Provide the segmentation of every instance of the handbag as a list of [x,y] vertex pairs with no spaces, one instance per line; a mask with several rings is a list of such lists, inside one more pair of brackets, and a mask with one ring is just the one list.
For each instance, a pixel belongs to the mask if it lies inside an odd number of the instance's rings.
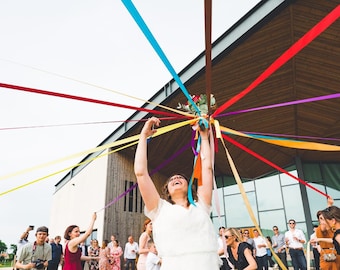
[[329,262],[334,262],[336,260],[336,256],[335,249],[333,248],[328,249],[332,251],[330,253],[326,253],[324,248],[323,250],[322,248],[323,253],[324,251],[323,257],[324,261]]

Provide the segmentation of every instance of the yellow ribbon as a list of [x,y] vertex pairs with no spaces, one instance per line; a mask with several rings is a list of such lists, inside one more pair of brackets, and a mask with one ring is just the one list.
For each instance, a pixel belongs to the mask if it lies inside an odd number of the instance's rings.
[[287,139],[262,138],[257,138],[234,130],[226,127],[221,127],[221,130],[229,133],[232,134],[248,138],[259,140],[268,143],[285,147],[300,149],[312,150],[323,151],[340,151],[340,146],[333,145],[320,143],[311,142],[299,141]]
[[[121,150],[129,147],[137,143],[140,135],[136,135],[124,139],[95,148],[85,151],[60,159],[46,163],[30,168],[14,173],[7,175],[1,177],[0,180],[2,180],[15,176],[28,172],[41,168],[55,164],[84,154],[85,153],[92,153],[100,151],[103,151],[108,148],[117,146],[131,142],[131,143],[114,150],[104,154],[99,155],[95,157],[87,159],[81,162],[45,176],[26,183],[17,187],[11,189],[0,193],[0,197],[1,196],[14,191],[25,187],[43,180],[60,173],[74,168],[81,165],[86,164],[96,159],[110,154]],[[156,137],[168,132],[184,126],[189,124],[193,124],[196,120],[192,119],[193,120],[188,120],[157,129],[157,133],[154,134],[153,137]]]
[[[103,151],[108,148],[113,147],[114,147],[128,143],[139,139],[139,135],[137,135],[126,138],[107,144],[94,148],[84,151],[68,156],[52,161],[45,163],[29,168],[20,171],[5,175],[0,177],[0,181],[6,179],[29,172],[59,163],[67,160],[88,154]],[[190,119],[192,120],[188,120],[157,129],[157,133],[153,136],[155,137],[159,136],[172,130],[185,126],[185,125],[194,123],[197,120],[193,119]],[[78,164],[74,166],[78,166],[80,164]]]
[[[227,158],[233,174],[240,191],[242,197],[249,215],[254,225],[262,237],[264,237],[262,231],[261,231],[258,223],[253,211],[252,210],[249,200],[247,196],[242,182],[235,165],[231,156],[224,142],[223,138],[221,138],[221,141],[226,153]],[[274,257],[282,269],[287,270],[287,269],[279,258],[275,253],[272,248],[273,247],[269,247]]]

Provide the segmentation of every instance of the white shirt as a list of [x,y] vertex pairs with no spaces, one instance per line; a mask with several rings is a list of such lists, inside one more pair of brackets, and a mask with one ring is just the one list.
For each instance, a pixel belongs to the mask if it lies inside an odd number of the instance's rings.
[[160,259],[160,257],[159,257],[155,254],[152,252],[148,252],[148,254],[146,260],[146,270],[159,270],[160,268],[160,263],[159,265]]
[[138,252],[138,244],[135,242],[132,243],[128,242],[125,244],[124,255],[124,259],[136,259],[136,255]]
[[303,244],[300,242],[294,239],[295,236],[298,240],[303,240],[306,242],[305,236],[302,230],[298,229],[295,228],[294,230],[290,230],[285,233],[285,239],[288,239],[288,247],[291,248],[295,249],[298,248],[303,248]]
[[[266,246],[267,248],[267,243],[265,239],[263,237],[259,236],[258,237],[254,237],[253,239],[256,247],[256,255],[257,257],[261,257],[265,255],[267,255],[267,251]],[[258,245],[265,245],[265,247],[260,247],[259,249]]]

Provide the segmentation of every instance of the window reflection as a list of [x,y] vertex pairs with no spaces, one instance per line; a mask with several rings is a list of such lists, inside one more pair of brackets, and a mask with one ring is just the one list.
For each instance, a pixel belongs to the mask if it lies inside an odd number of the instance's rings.
[[286,211],[286,216],[287,220],[292,218],[298,221],[296,222],[305,220],[305,217],[303,208],[301,195],[300,190],[300,186],[298,185],[292,185],[290,186],[282,187],[284,202],[285,207]]
[[[242,197],[240,193],[236,195],[226,196],[225,198],[226,218],[228,227],[248,227],[248,226],[252,227],[253,223],[247,210]],[[256,218],[258,218],[256,209],[257,209],[256,203],[255,192],[248,192],[247,195],[250,204]]]
[[[295,184],[296,184],[300,183],[295,179],[288,175],[283,173],[280,174],[281,185],[283,186]],[[297,172],[296,170],[291,170],[293,171],[289,171],[289,173],[297,177],[298,177]]]
[[278,175],[273,175],[275,176],[272,176],[260,179],[255,181],[257,195],[258,207],[259,211],[266,210],[282,208],[283,206],[282,200],[281,189]]
[[287,227],[284,210],[282,208],[281,210],[269,211],[260,212],[259,215],[259,221],[261,229],[264,235],[267,236],[267,235],[271,236],[273,235],[273,231],[272,230],[273,226],[278,226],[279,230],[284,233],[286,230],[287,232]]
[[[299,182],[295,179],[285,174],[280,173],[244,183],[243,184],[245,190],[253,212],[260,225],[261,229],[265,235],[272,235],[272,228],[274,225],[278,226],[280,231],[284,233],[288,228],[287,221],[292,218],[296,220],[298,228],[302,229],[308,239],[306,222],[306,216],[310,213],[304,213],[303,204]],[[228,178],[227,181],[223,177],[223,183],[227,185],[218,189],[218,196],[221,218],[219,218],[216,208],[216,204],[214,201],[213,218],[213,223],[217,229],[222,223],[227,227],[234,227],[241,228],[254,226],[246,207],[237,184],[233,184],[234,179]],[[336,189],[339,186],[340,170],[339,164],[321,164],[303,164],[303,169],[309,172],[304,171],[305,179],[307,181],[317,189],[333,197],[336,205],[340,199],[340,190]],[[306,187],[307,195],[307,201],[309,204],[311,217],[314,224],[317,224],[316,213],[317,211],[326,207],[327,203],[326,198],[308,187]],[[297,177],[297,171],[294,165],[285,170]]]
[[[324,196],[320,196],[320,194],[313,190],[309,188],[307,188],[307,194],[310,207],[311,217],[312,221],[317,222],[317,218],[316,215],[317,211],[324,209],[327,205],[327,200]],[[311,183],[311,185],[315,187],[317,189],[323,192],[325,192],[325,187],[321,185]]]
[[334,200],[340,200],[340,191],[330,187],[325,188],[327,189],[327,194],[331,196]]
[[[235,185],[224,187],[224,194],[239,194],[240,192],[238,185],[235,182]],[[245,190],[245,192],[252,191],[254,191],[254,181],[251,181],[243,183],[243,186]]]

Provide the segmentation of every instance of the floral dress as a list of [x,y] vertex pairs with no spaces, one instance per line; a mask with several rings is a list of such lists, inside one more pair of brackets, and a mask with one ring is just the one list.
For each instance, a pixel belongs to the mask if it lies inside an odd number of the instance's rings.
[[99,257],[99,270],[111,270],[111,266],[109,262],[110,253],[109,248],[105,247],[107,248],[100,248]]
[[121,268],[121,256],[123,253],[123,251],[121,247],[119,246],[117,247],[113,247],[111,250],[111,262],[112,270],[120,270]]
[[[100,248],[99,250],[99,248],[90,246],[88,252],[89,256],[92,257],[98,257],[99,255]],[[99,264],[98,260],[90,260],[89,263],[89,269],[92,270],[98,270],[99,268]]]

